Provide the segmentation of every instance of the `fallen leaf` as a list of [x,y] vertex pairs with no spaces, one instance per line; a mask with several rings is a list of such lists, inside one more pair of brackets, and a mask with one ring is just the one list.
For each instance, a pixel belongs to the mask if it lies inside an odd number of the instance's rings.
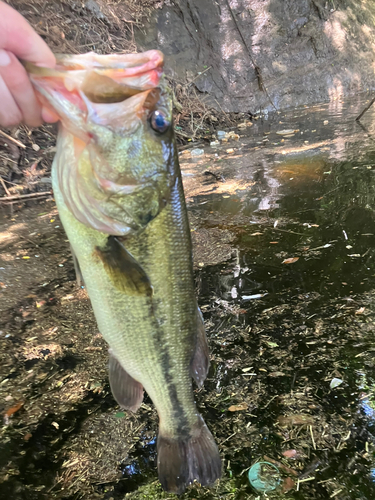
[[278,344],[274,342],[268,341],[266,342],[271,348],[278,347]]
[[290,477],[286,477],[283,482],[282,489],[283,492],[285,493],[295,488],[295,481]]
[[293,449],[291,449],[283,452],[282,455],[287,458],[295,458],[297,455],[297,450]]
[[24,405],[24,403],[22,402],[20,402],[11,407],[5,412],[4,416],[9,418],[10,417],[20,410]]
[[343,383],[343,380],[338,378],[333,378],[330,384],[330,388],[331,390],[339,386]]
[[277,135],[287,135],[292,134],[294,133],[294,129],[284,129],[286,130],[281,130],[276,132]]
[[356,313],[354,314],[358,315],[363,314],[365,310],[365,307],[362,307],[360,308],[354,312]]
[[309,415],[295,414],[296,415],[284,416],[279,416],[277,420],[278,420],[279,424],[284,426],[289,425],[313,425],[314,421],[313,417]]
[[228,408],[229,411],[233,412],[245,410],[248,408],[248,404],[244,402],[237,405],[233,405]]
[[299,260],[299,257],[293,257],[285,259],[282,262],[282,264],[290,264],[294,263]]

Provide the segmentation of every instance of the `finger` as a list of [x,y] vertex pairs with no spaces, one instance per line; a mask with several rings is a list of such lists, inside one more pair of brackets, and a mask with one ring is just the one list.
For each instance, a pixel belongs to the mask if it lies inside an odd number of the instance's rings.
[[[33,127],[39,126],[42,122],[41,115],[41,106],[35,95],[33,88],[26,71],[22,65],[12,53],[0,49],[0,64],[3,60],[3,65],[0,65],[0,74],[20,112],[22,121],[27,125]],[[9,61],[9,65],[4,65],[5,58],[8,54]]]
[[37,64],[53,67],[56,63],[54,55],[42,39],[27,22],[24,17],[8,5],[0,1],[0,47],[13,53],[18,57]]
[[60,117],[51,109],[44,106],[42,108],[42,118],[44,122],[50,123],[54,123],[60,120]]
[[5,127],[11,127],[17,124],[22,121],[22,117],[21,113],[10,92],[8,88],[0,75],[0,94],[1,98],[0,115],[0,126]]

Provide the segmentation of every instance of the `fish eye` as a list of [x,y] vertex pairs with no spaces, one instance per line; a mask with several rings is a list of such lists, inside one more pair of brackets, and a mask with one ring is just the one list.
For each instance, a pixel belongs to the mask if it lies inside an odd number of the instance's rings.
[[163,133],[169,128],[170,124],[169,120],[168,120],[163,112],[159,110],[156,110],[151,113],[150,118],[150,124],[151,126],[156,132]]

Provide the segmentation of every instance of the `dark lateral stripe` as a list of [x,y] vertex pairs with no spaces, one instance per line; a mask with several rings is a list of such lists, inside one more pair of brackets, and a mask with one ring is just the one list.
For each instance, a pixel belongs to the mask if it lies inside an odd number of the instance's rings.
[[154,343],[155,349],[159,354],[160,357],[167,388],[173,409],[173,416],[177,423],[177,433],[181,438],[188,437],[190,434],[189,422],[185,414],[183,405],[179,399],[176,385],[174,382],[172,374],[172,368],[171,357],[165,345],[162,328],[158,323],[157,318],[157,301],[152,299],[151,298],[150,310],[150,314],[154,321],[153,321],[155,330]]

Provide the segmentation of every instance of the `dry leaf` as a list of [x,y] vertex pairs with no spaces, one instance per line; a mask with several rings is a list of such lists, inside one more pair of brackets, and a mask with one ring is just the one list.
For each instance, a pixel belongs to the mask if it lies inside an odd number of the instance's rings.
[[279,424],[284,426],[287,425],[312,425],[314,424],[314,420],[312,416],[308,415],[294,414],[296,415],[284,416],[279,416],[277,420],[278,420]]
[[245,410],[248,408],[248,404],[246,403],[241,403],[237,405],[233,405],[228,408],[229,411],[233,412]]
[[285,259],[284,259],[282,263],[283,264],[290,264],[294,263],[299,260],[299,257],[293,257]]
[[297,451],[295,449],[291,449],[283,452],[282,455],[287,458],[295,458],[297,455]]
[[282,487],[283,492],[285,493],[295,488],[295,481],[290,477],[286,477],[284,480]]

